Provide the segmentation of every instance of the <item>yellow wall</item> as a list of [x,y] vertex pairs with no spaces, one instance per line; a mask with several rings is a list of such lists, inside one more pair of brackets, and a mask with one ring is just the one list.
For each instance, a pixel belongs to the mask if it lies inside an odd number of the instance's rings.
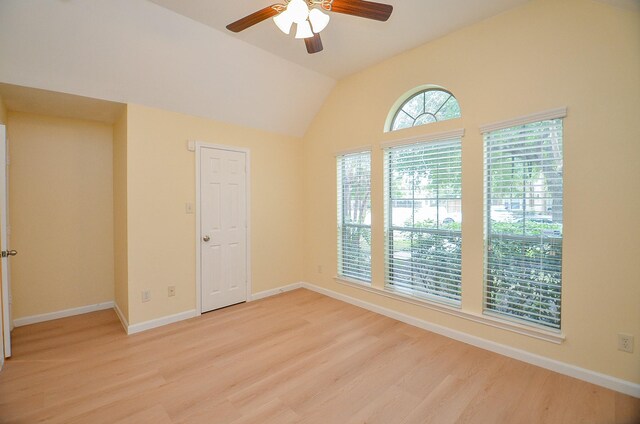
[[[638,13],[587,0],[537,0],[398,56],[341,81],[320,111],[305,139],[304,157],[305,187],[305,280],[340,292],[456,330],[629,381],[640,382],[640,349],[637,343],[634,355],[617,351],[617,332],[640,335],[640,292],[638,260],[640,256],[640,198],[637,191],[640,180],[640,50],[640,21]],[[382,154],[379,142],[459,128],[467,129],[463,142],[463,311],[482,312],[483,251],[483,141],[478,126],[567,105],[569,114],[565,121],[565,201],[563,302],[562,321],[566,340],[561,346],[478,324],[335,283],[336,263],[336,177],[334,152],[368,144],[373,145],[372,170],[373,245],[372,252],[374,287],[382,288],[384,279]],[[464,118],[391,133],[382,133],[389,109],[404,92],[423,84],[443,85],[458,97]],[[317,266],[322,264],[325,272],[319,275]]]
[[[133,324],[181,312],[195,309],[195,215],[185,214],[185,202],[195,202],[195,154],[187,150],[187,139],[219,144],[249,148],[251,160],[251,264],[253,293],[297,282],[302,274],[302,220],[301,143],[299,139],[233,126],[195,117],[134,105],[128,105],[128,139],[127,160],[129,321]],[[141,303],[141,291],[151,289],[152,301]],[[169,285],[176,285],[176,296],[169,298],[166,291]]]
[[12,247],[20,252],[10,263],[14,319],[113,300],[113,239],[112,126],[89,121],[48,117],[21,113],[9,112],[8,122],[10,146],[10,183],[9,192]]
[[127,238],[128,234],[127,217],[127,112],[126,107],[116,121],[113,128],[113,208],[114,230],[114,296],[115,302],[127,321],[129,317],[128,306],[129,301],[128,290],[128,249]]

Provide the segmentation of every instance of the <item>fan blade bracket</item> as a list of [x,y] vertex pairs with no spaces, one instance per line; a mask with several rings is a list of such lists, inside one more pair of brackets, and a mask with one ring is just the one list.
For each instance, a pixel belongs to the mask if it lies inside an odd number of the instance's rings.
[[307,0],[308,6],[311,7],[318,6],[325,10],[326,11],[331,11],[333,0]]

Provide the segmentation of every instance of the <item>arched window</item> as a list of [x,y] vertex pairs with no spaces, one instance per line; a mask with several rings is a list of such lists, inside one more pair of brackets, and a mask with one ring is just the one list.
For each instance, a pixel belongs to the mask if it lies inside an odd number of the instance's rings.
[[396,111],[390,126],[391,131],[457,118],[461,116],[459,103],[451,93],[443,89],[437,88],[429,88],[418,92],[404,101]]

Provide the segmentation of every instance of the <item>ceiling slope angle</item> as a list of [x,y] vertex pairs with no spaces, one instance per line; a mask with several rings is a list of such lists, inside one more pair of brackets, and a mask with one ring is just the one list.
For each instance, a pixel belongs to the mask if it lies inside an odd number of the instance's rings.
[[334,79],[296,64],[234,37],[227,31],[216,30],[146,0],[113,0],[98,2],[91,0],[1,0],[0,6],[0,82],[121,103],[134,103],[282,134],[302,137],[335,83]]
[[[336,79],[340,79],[405,51],[416,47],[459,29],[523,4],[530,0],[484,0],[480,1],[458,0],[377,0],[393,6],[393,13],[387,22],[365,19],[344,14],[328,12],[331,18],[329,25],[322,32],[322,44],[325,48],[318,54],[309,54],[292,35],[287,36],[280,31],[271,18],[233,36],[307,68]],[[208,0],[148,0],[221,31],[227,31],[226,26],[242,17],[250,15],[256,11],[284,1],[276,0],[250,0],[219,2]]]

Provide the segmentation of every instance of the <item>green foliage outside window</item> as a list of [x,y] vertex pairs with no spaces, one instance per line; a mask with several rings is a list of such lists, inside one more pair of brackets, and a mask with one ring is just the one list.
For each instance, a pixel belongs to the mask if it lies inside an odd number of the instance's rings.
[[486,310],[552,328],[560,329],[562,266],[563,201],[562,120],[538,122],[500,130],[485,134],[486,195],[489,201],[486,213],[485,301]]

